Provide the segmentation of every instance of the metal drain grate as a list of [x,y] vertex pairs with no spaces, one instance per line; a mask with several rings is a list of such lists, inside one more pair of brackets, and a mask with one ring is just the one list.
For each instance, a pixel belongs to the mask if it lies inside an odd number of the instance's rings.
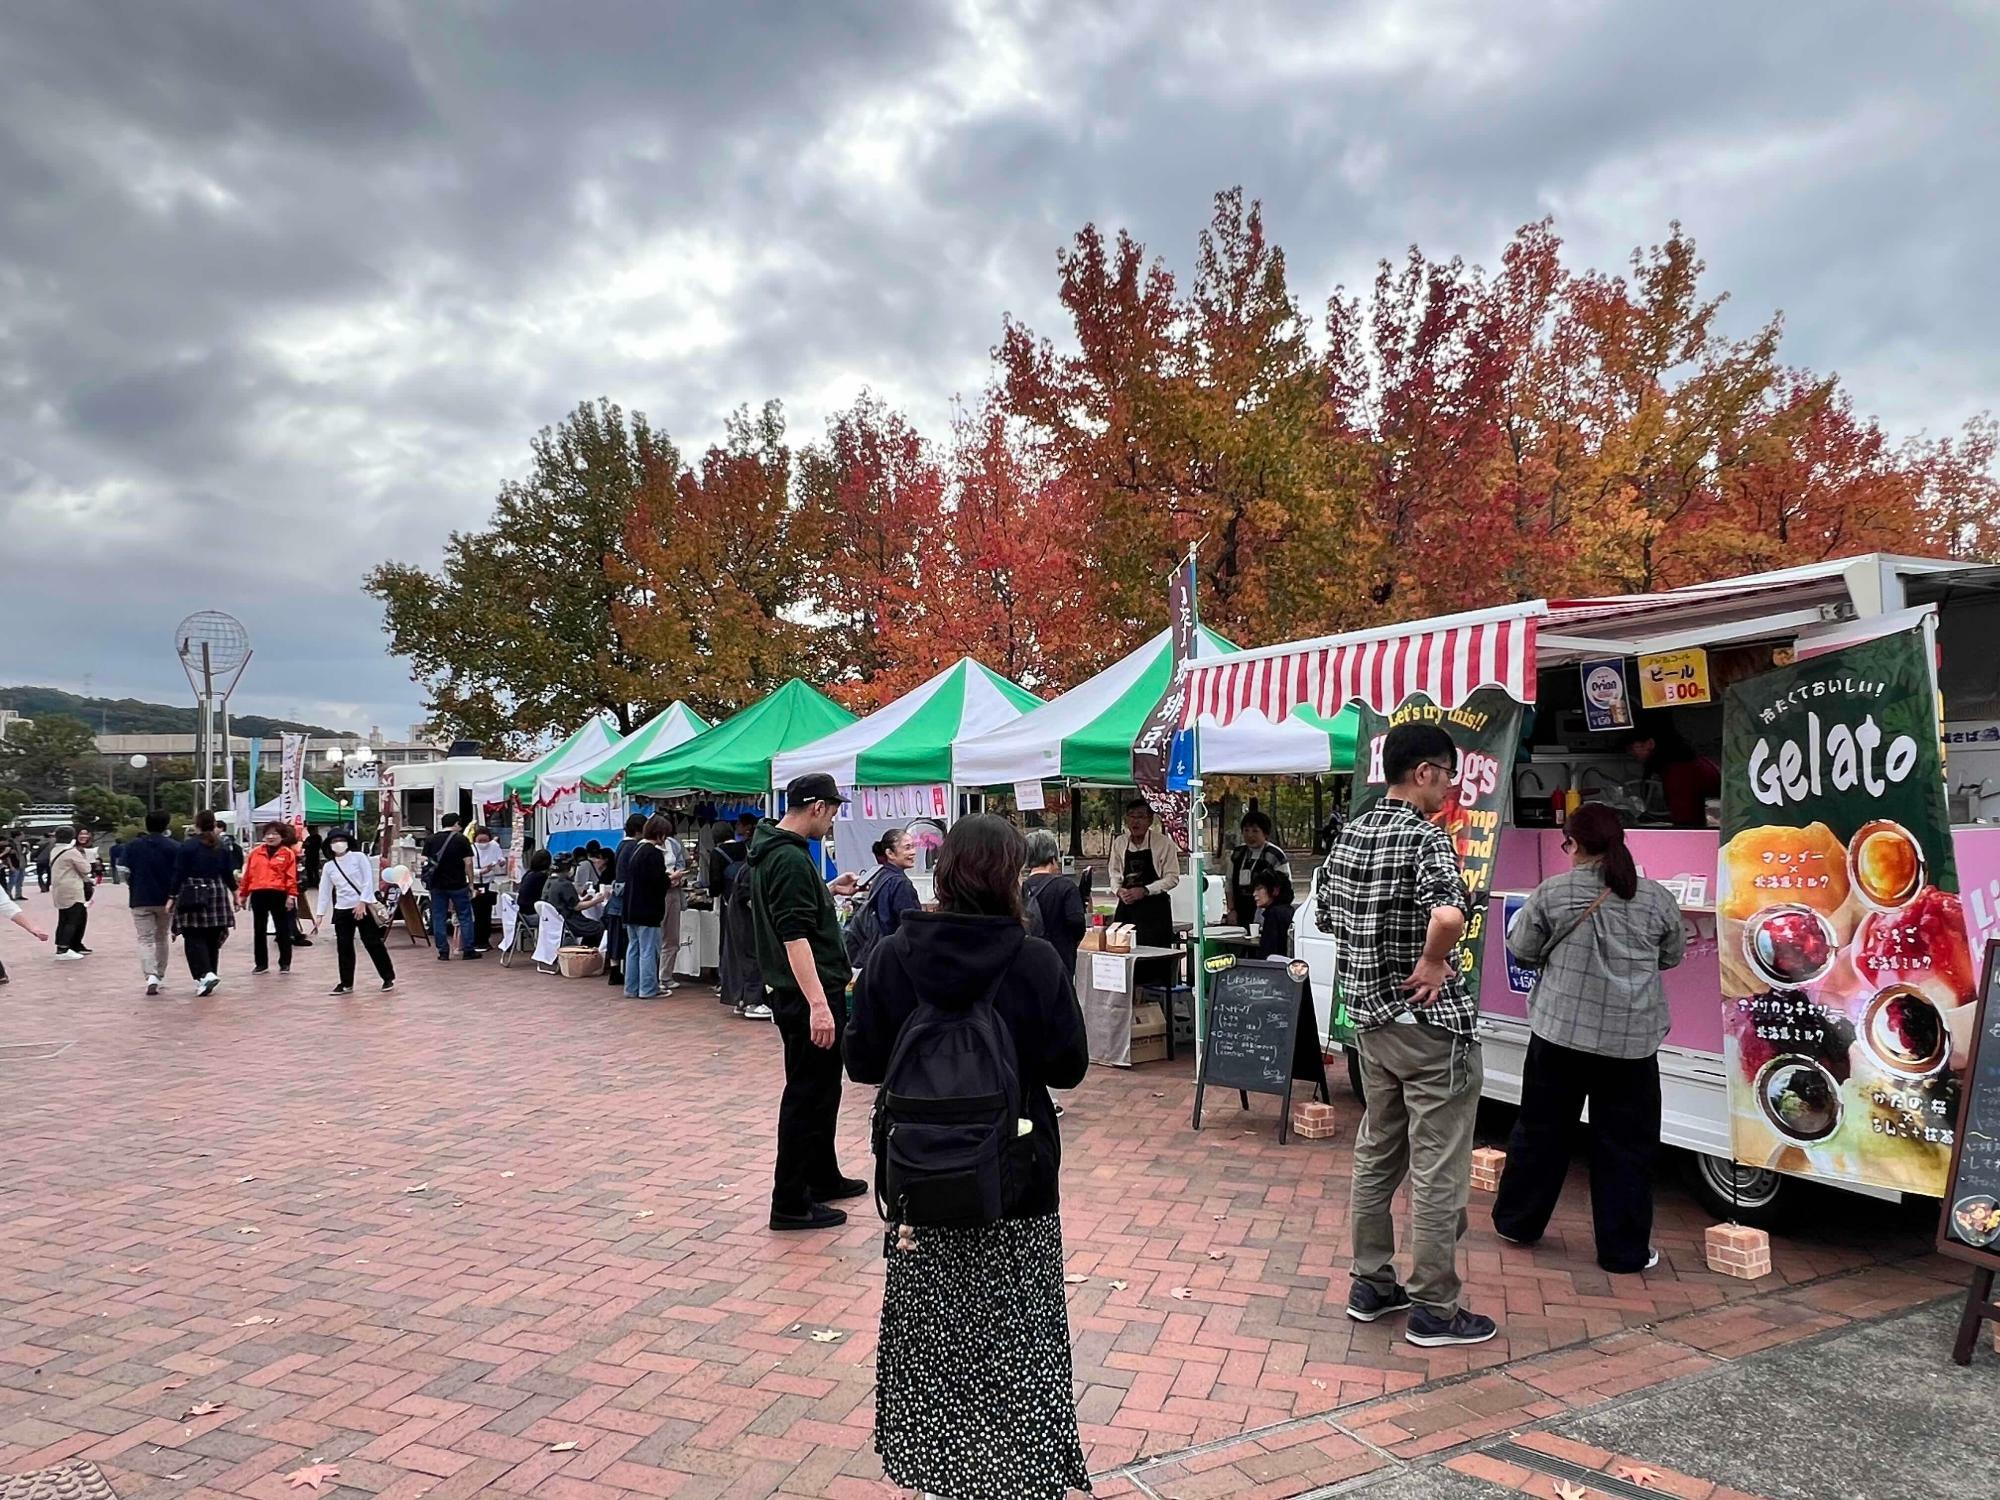
[[36,1061],[53,1059],[74,1044],[70,1041],[0,1044],[0,1063],[12,1061]]
[[94,1463],[74,1462],[12,1476],[0,1476],[0,1500],[118,1500],[113,1488]]
[[1502,1441],[1480,1451],[1488,1456],[1536,1472],[1570,1481],[1596,1491],[1628,1500],[1660,1500],[1661,1492],[1611,1474],[1529,1448],[1510,1441]]

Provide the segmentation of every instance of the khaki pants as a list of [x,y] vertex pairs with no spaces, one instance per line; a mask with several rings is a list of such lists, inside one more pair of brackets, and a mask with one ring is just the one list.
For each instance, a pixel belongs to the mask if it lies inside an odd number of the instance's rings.
[[130,909],[137,937],[138,953],[143,973],[149,978],[165,976],[168,964],[171,929],[170,919],[164,906],[135,906]]
[[1413,1301],[1448,1319],[1458,1310],[1461,1282],[1456,1267],[1456,1246],[1466,1229],[1470,1158],[1484,1073],[1478,1040],[1420,1023],[1385,1025],[1362,1031],[1357,1038],[1367,1105],[1355,1145],[1351,1202],[1354,1277],[1387,1292],[1395,1286],[1392,1199],[1407,1175],[1410,1183],[1412,1269],[1408,1289]]

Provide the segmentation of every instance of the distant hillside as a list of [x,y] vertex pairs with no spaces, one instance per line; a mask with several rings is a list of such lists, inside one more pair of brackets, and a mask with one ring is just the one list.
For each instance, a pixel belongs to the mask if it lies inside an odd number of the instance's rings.
[[[46,715],[66,715],[84,721],[94,733],[127,734],[194,734],[197,724],[194,704],[174,705],[150,703],[127,698],[113,699],[80,696],[47,686],[0,687],[0,706],[30,718]],[[343,732],[325,727],[252,715],[231,715],[231,735],[266,737],[289,731],[336,737]]]

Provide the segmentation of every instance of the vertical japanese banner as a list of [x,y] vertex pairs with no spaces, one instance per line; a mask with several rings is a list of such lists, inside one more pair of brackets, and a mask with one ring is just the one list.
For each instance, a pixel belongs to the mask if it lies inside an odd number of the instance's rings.
[[1977,975],[1963,919],[1946,797],[1935,690],[1934,617],[1921,626],[1840,649],[1737,683],[1726,692],[1718,924],[1733,1151],[1737,1161],[1841,1183],[1939,1195],[1945,1188]]
[[281,758],[281,784],[279,806],[279,820],[291,823],[303,837],[305,826],[305,774],[308,737],[302,734],[288,733],[283,736]]
[[1132,759],[1136,786],[1182,854],[1190,850],[1191,780],[1182,767],[1191,766],[1191,755],[1185,750],[1176,755],[1177,744],[1192,745],[1193,731],[1179,729],[1186,692],[1186,667],[1193,657],[1196,631],[1195,564],[1191,555],[1172,575],[1169,588],[1171,627],[1171,664],[1167,686],[1147,718],[1133,746]]
[[1381,749],[1390,727],[1409,722],[1430,722],[1445,728],[1458,750],[1456,793],[1434,820],[1453,836],[1473,908],[1453,958],[1475,1004],[1481,980],[1492,872],[1498,851],[1500,831],[1507,821],[1513,784],[1513,767],[1523,720],[1522,705],[1500,689],[1489,687],[1476,690],[1457,708],[1443,711],[1422,694],[1412,695],[1386,717],[1358,701],[1357,767],[1351,811],[1357,815],[1379,800],[1387,789]]

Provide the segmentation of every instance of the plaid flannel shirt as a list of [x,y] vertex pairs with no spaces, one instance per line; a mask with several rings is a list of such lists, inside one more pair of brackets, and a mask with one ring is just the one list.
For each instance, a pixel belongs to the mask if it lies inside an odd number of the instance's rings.
[[1610,896],[1592,907],[1605,887],[1596,867],[1581,867],[1552,876],[1537,887],[1509,926],[1505,940],[1517,963],[1540,970],[1529,1001],[1531,1029],[1547,1041],[1575,1050],[1623,1060],[1651,1056],[1663,1042],[1672,1023],[1660,972],[1681,962],[1686,946],[1681,910],[1669,892],[1652,880],[1641,879],[1631,901]]
[[1321,929],[1336,938],[1336,980],[1352,1021],[1360,1030],[1381,1026],[1408,1012],[1453,1033],[1472,1035],[1479,1015],[1461,975],[1448,963],[1446,979],[1432,1004],[1415,1011],[1402,987],[1423,954],[1432,910],[1453,906],[1470,918],[1470,902],[1451,835],[1428,821],[1409,803],[1386,797],[1346,825],[1325,859],[1315,909]]

